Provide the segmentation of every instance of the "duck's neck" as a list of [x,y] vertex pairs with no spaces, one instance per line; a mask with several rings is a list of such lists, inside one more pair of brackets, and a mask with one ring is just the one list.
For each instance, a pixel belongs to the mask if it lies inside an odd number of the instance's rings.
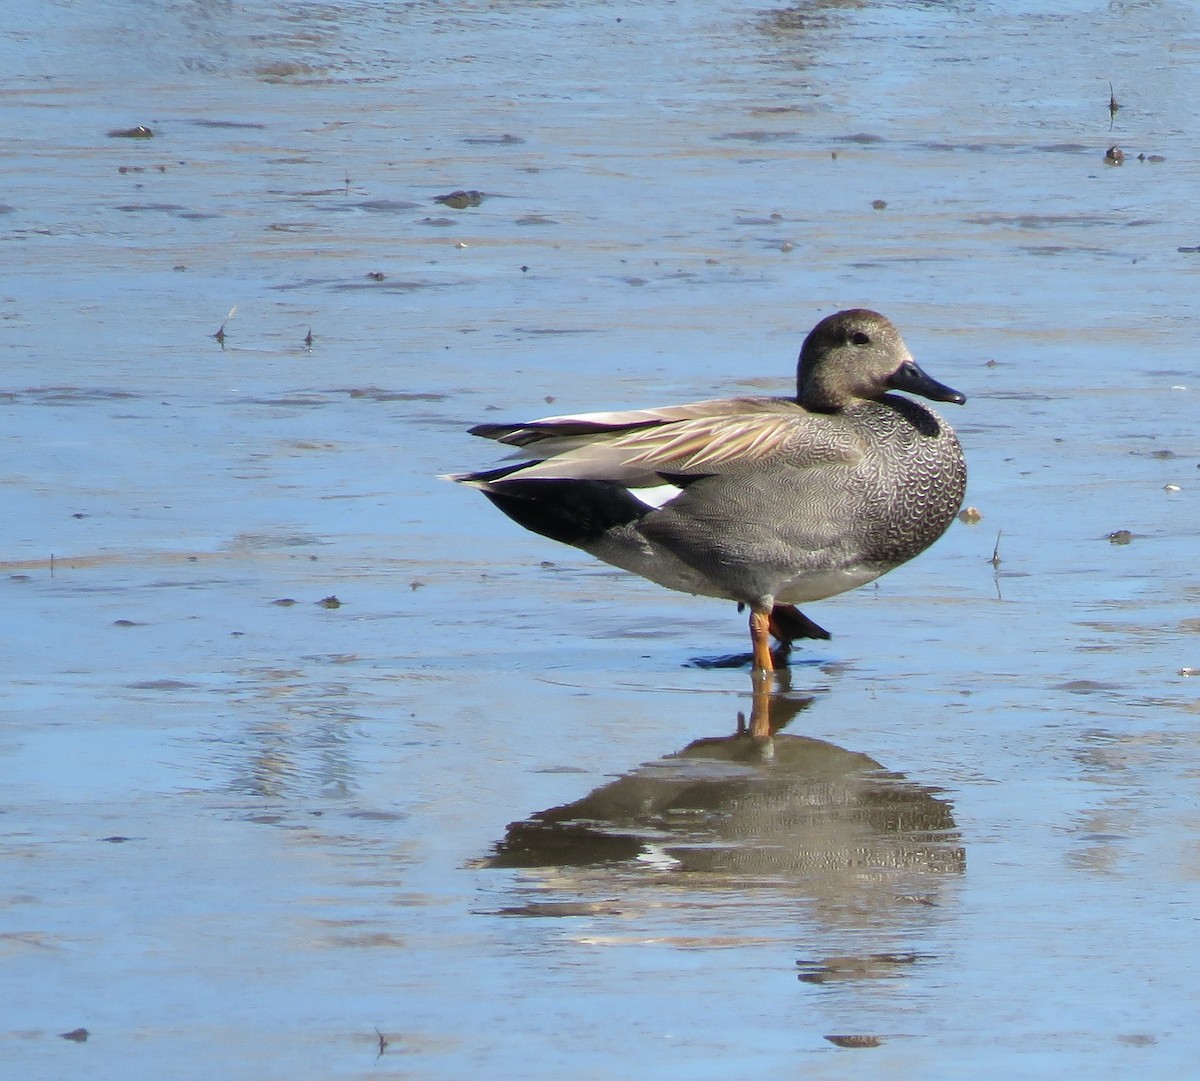
[[842,396],[833,394],[829,388],[825,387],[819,377],[815,375],[802,382],[798,382],[796,401],[809,411],[827,413],[836,413],[841,411],[847,404]]

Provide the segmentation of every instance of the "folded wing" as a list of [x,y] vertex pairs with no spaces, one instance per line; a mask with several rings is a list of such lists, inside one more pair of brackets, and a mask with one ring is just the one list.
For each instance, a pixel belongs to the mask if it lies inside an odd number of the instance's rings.
[[[503,480],[565,479],[606,481],[630,488],[654,487],[670,480],[732,474],[782,462],[795,468],[855,461],[863,452],[862,442],[823,414],[813,413],[788,398],[734,398],[654,409],[558,416],[521,424],[484,424],[471,429],[471,433],[520,448],[515,457],[528,460],[528,464],[504,471]],[[483,487],[496,478],[494,474],[466,474],[453,478]]]

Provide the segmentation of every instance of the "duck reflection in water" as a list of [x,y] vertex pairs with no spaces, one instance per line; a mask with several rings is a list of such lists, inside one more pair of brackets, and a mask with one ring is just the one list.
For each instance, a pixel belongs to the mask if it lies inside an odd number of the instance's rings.
[[729,886],[729,880],[805,884],[816,895],[843,897],[884,876],[899,888],[899,879],[912,875],[927,890],[931,875],[959,874],[966,866],[950,804],[933,788],[908,781],[868,756],[816,739],[786,734],[782,730],[815,699],[788,695],[785,691],[773,697],[755,692],[750,723],[740,714],[735,735],[695,740],[681,750],[641,766],[572,803],[542,811],[511,825],[484,864],[494,867],[596,867],[626,864],[630,869],[691,873],[691,885]]

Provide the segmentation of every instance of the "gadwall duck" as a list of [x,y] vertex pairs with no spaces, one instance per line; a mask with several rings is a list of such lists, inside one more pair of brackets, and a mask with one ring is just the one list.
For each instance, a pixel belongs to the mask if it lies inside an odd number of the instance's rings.
[[852,309],[828,316],[809,333],[799,354],[796,397],[740,397],[650,409],[555,416],[526,423],[477,425],[470,432],[518,448],[519,463],[449,478],[480,489],[500,510],[524,527],[675,590],[730,600],[749,607],[755,672],[773,672],[770,637],[779,639],[786,652],[794,638],[830,636],[795,607],[863,585],[919,554],[943,534],[961,507],[967,471],[957,436],[934,411],[890,391],[905,391],[937,402],[964,403],[964,395],[932,379],[918,367],[892,322],[874,310]]

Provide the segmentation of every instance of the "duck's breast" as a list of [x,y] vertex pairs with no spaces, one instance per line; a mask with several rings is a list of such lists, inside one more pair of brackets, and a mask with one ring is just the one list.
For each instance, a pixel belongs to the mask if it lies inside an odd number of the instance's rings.
[[935,412],[905,397],[889,395],[883,401],[866,403],[848,412],[847,420],[859,430],[868,449],[856,469],[856,481],[862,485],[863,498],[859,502],[857,531],[861,536],[866,557],[893,566],[917,555],[941,536],[961,507],[966,485],[966,465],[959,442],[952,428]]

